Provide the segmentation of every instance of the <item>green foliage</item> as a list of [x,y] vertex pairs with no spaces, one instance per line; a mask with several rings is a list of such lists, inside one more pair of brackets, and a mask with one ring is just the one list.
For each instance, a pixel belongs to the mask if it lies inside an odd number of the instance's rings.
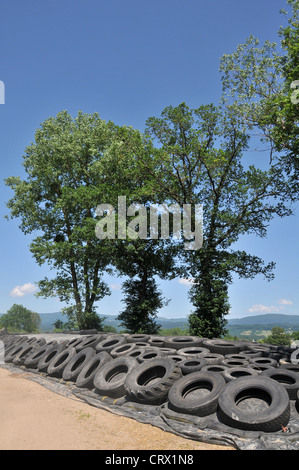
[[268,224],[276,214],[281,217],[291,214],[290,208],[284,200],[284,196],[288,189],[286,175],[272,166],[267,172],[252,165],[247,168],[243,162],[243,153],[247,150],[250,137],[245,131],[238,115],[228,108],[224,110],[211,104],[191,110],[184,102],[176,107],[169,106],[163,110],[160,118],[151,117],[147,121],[146,134],[160,146],[151,150],[151,158],[144,163],[156,183],[157,195],[169,201],[178,203],[182,208],[184,204],[203,204],[203,217],[204,223],[203,244],[201,249],[188,251],[181,248],[181,258],[185,267],[185,275],[194,279],[190,292],[190,298],[194,307],[193,313],[189,316],[190,334],[207,337],[222,336],[225,332],[225,316],[229,312],[228,286],[232,281],[233,272],[244,278],[252,278],[258,274],[263,274],[269,281],[273,276],[274,263],[265,264],[262,259],[243,251],[235,250],[233,244],[244,234],[254,234],[262,237],[266,236]]
[[220,69],[223,73],[223,103],[225,107],[232,109],[242,122],[245,128],[257,131],[262,143],[266,142],[270,149],[271,161],[276,161],[281,170],[286,171],[289,176],[289,183],[293,191],[289,196],[295,198],[298,194],[298,152],[299,132],[298,128],[299,114],[299,60],[299,43],[298,39],[299,29],[299,5],[297,0],[287,0],[287,4],[291,10],[288,14],[283,11],[288,17],[288,25],[280,29],[279,33],[281,37],[281,48],[279,49],[276,44],[268,41],[261,45],[258,39],[250,36],[244,44],[239,44],[234,53],[224,55],[221,60]]
[[0,327],[5,328],[11,332],[18,332],[33,333],[38,332],[41,320],[40,316],[36,313],[28,309],[21,305],[15,304],[5,314],[0,317]]
[[291,336],[293,340],[299,340],[299,331],[294,331],[296,332],[293,332]]
[[44,297],[54,296],[75,308],[76,321],[79,328],[91,328],[100,322],[94,312],[94,304],[110,293],[108,286],[102,279],[104,272],[109,272],[114,255],[114,245],[108,240],[99,240],[95,233],[95,227],[98,220],[95,210],[99,203],[111,202],[112,195],[108,190],[106,161],[118,151],[117,155],[125,151],[129,141],[124,139],[126,133],[133,134],[128,130],[119,128],[110,122],[106,123],[96,113],[89,115],[79,112],[74,120],[66,111],[61,111],[55,118],[51,117],[42,123],[35,135],[35,141],[25,149],[24,164],[27,178],[11,177],[6,179],[6,183],[14,191],[14,195],[7,204],[12,218],[19,218],[21,230],[26,234],[36,234],[31,243],[30,250],[39,265],[48,264],[55,273],[52,279],[46,278],[38,282],[39,288],[38,295]]
[[260,341],[264,343],[269,343],[275,345],[285,345],[289,346],[291,342],[291,335],[285,333],[285,332],[284,328],[278,327],[273,327],[271,331],[271,335],[268,336],[264,338],[264,339]]
[[136,333],[157,334],[160,327],[155,320],[158,311],[166,303],[157,287],[155,279],[144,276],[143,278],[134,280],[130,279],[123,283],[123,290],[125,294],[123,302],[126,304],[126,308],[121,312],[117,318],[129,333]]
[[190,334],[189,329],[187,328],[182,328],[176,327],[174,328],[164,329],[160,329],[158,333],[159,335],[164,336],[189,336]]

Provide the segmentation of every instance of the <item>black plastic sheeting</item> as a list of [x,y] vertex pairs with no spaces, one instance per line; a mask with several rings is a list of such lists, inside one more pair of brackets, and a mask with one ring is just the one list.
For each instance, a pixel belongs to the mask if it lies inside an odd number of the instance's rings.
[[233,447],[238,450],[299,450],[299,411],[294,400],[290,400],[291,415],[287,429],[271,433],[238,430],[224,425],[218,418],[217,412],[205,417],[200,417],[178,413],[170,409],[167,402],[160,405],[146,405],[128,401],[125,397],[115,399],[101,396],[95,392],[77,387],[74,382],[67,382],[62,379],[51,377],[34,369],[28,369],[23,366],[17,367],[12,364],[4,364],[0,366],[13,372],[24,373],[24,377],[37,383],[54,392],[69,398],[75,398],[97,408],[106,410],[115,414],[131,418],[141,423],[150,424],[168,432],[173,433],[184,438],[206,443]]

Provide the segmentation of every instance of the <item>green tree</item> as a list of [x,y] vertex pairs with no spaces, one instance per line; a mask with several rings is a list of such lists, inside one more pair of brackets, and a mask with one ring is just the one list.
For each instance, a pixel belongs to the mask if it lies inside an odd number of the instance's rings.
[[35,141],[26,148],[23,164],[27,175],[26,180],[19,177],[8,177],[5,182],[14,191],[14,195],[7,204],[12,218],[20,218],[20,229],[26,234],[35,235],[29,247],[38,265],[48,264],[55,273],[52,279],[45,278],[38,282],[39,290],[38,295],[44,297],[55,296],[75,309],[77,325],[81,328],[89,328],[101,322],[95,312],[95,303],[110,293],[108,286],[103,280],[104,271],[108,272],[113,262],[113,244],[106,240],[99,240],[95,234],[95,228],[98,218],[95,211],[98,204],[108,202],[106,188],[106,175],[102,163],[105,153],[115,146],[118,136],[119,128],[112,123],[103,121],[96,112],[90,115],[79,112],[74,120],[65,110],[45,120],[35,134]]
[[[178,251],[170,239],[160,239],[161,228],[157,226],[151,233],[150,216],[150,204],[156,202],[156,196],[151,177],[140,163],[147,152],[147,143],[140,133],[131,128],[122,129],[118,130],[121,142],[110,149],[105,155],[106,191],[112,204],[109,210],[109,215],[104,217],[103,222],[109,224],[112,219],[112,231],[116,231],[116,237],[109,241],[114,245],[114,260],[113,265],[117,273],[126,279],[123,283],[122,290],[124,294],[123,300],[125,307],[118,317],[123,327],[131,333],[141,333],[153,334],[158,332],[159,326],[156,322],[157,313],[168,301],[164,299],[158,287],[157,278],[171,279],[177,274],[176,257]],[[125,198],[125,209],[126,216],[125,227],[121,225],[121,216],[115,209],[120,195]]]
[[262,341],[264,343],[269,343],[275,345],[290,345],[291,339],[291,335],[285,333],[285,332],[284,328],[278,327],[273,327],[269,336],[265,337]]
[[299,31],[299,5],[298,0],[287,0],[286,5],[290,7],[290,13],[282,11],[287,16],[288,22],[287,26],[280,28],[279,34],[281,38],[280,48],[268,40],[262,45],[257,37],[250,36],[244,44],[239,44],[233,53],[224,55],[221,60],[220,69],[223,73],[222,79],[223,87],[223,102],[225,106],[232,108],[234,113],[238,115],[246,128],[255,133],[262,143],[262,150],[266,145],[271,147],[271,160],[279,161],[284,170],[288,171],[289,178],[293,185],[293,197],[298,194],[298,153],[299,131],[298,127],[299,117],[299,43],[298,39]]
[[190,296],[194,309],[189,318],[190,330],[191,334],[208,337],[218,337],[225,334],[225,317],[229,310],[228,286],[232,281],[233,272],[244,278],[252,278],[258,274],[262,274],[268,279],[272,279],[274,263],[265,264],[261,258],[236,249],[234,245],[243,234],[254,234],[261,237],[266,237],[268,224],[275,215],[282,217],[291,214],[291,209],[284,201],[285,194],[290,190],[284,173],[273,165],[268,171],[243,163],[243,153],[247,150],[250,137],[244,130],[239,118],[235,113],[210,105],[201,106],[197,109],[191,109],[184,102],[176,107],[170,106],[164,109],[160,118],[151,117],[147,121],[146,133],[155,143],[151,156],[143,163],[156,182],[157,197],[161,197],[165,201],[178,203],[182,208],[184,204],[203,204],[203,246],[196,250],[180,250],[186,266],[186,274],[193,278]]
[[28,309],[21,305],[15,304],[5,314],[0,317],[0,326],[10,331],[15,332],[20,332],[33,333],[38,331],[40,326],[41,320],[40,316],[36,313]]

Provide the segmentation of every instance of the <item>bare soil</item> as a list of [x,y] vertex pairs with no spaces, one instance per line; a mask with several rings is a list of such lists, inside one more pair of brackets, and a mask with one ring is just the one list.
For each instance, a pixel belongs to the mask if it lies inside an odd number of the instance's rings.
[[0,367],[0,450],[186,450],[235,450],[231,447],[207,444],[183,438],[164,431],[152,425],[140,423],[130,418],[119,416],[104,410],[98,409],[83,402],[76,398],[72,399],[58,394],[29,379],[27,373],[16,373]]

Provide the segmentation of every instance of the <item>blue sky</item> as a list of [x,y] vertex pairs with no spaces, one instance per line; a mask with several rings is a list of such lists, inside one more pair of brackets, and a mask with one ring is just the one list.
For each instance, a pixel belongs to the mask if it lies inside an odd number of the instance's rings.
[[[98,112],[103,119],[144,130],[146,119],[150,116],[159,116],[164,106],[177,105],[184,100],[191,108],[212,102],[217,104],[221,94],[221,76],[219,72],[219,59],[225,53],[230,53],[251,34],[263,41],[267,39],[279,41],[277,32],[284,19],[279,10],[287,6],[284,0],[151,0],[70,0],[32,1],[11,0],[1,4],[0,53],[0,79],[5,85],[5,104],[0,104],[0,140],[1,178],[0,236],[1,244],[0,312],[5,313],[13,303],[19,303],[39,313],[59,311],[63,305],[56,299],[37,299],[34,295],[34,282],[50,274],[47,267],[37,267],[28,249],[30,238],[19,231],[17,220],[7,221],[3,218],[7,211],[5,204],[12,194],[2,180],[11,175],[25,176],[22,165],[24,150],[34,139],[35,131],[45,119],[65,109],[74,116],[81,110],[87,113]],[[271,222],[267,238],[259,239],[253,236],[244,237],[238,242],[239,248],[277,263],[275,280],[269,283],[259,276],[254,280],[236,280],[230,288],[231,318],[268,312],[299,314],[298,273],[298,209],[293,217]],[[159,314],[166,317],[186,317],[192,308],[188,300],[188,284],[179,279],[161,283],[161,289],[171,301]],[[122,306],[121,279],[106,277],[113,293],[98,304],[100,314],[118,314]]]

